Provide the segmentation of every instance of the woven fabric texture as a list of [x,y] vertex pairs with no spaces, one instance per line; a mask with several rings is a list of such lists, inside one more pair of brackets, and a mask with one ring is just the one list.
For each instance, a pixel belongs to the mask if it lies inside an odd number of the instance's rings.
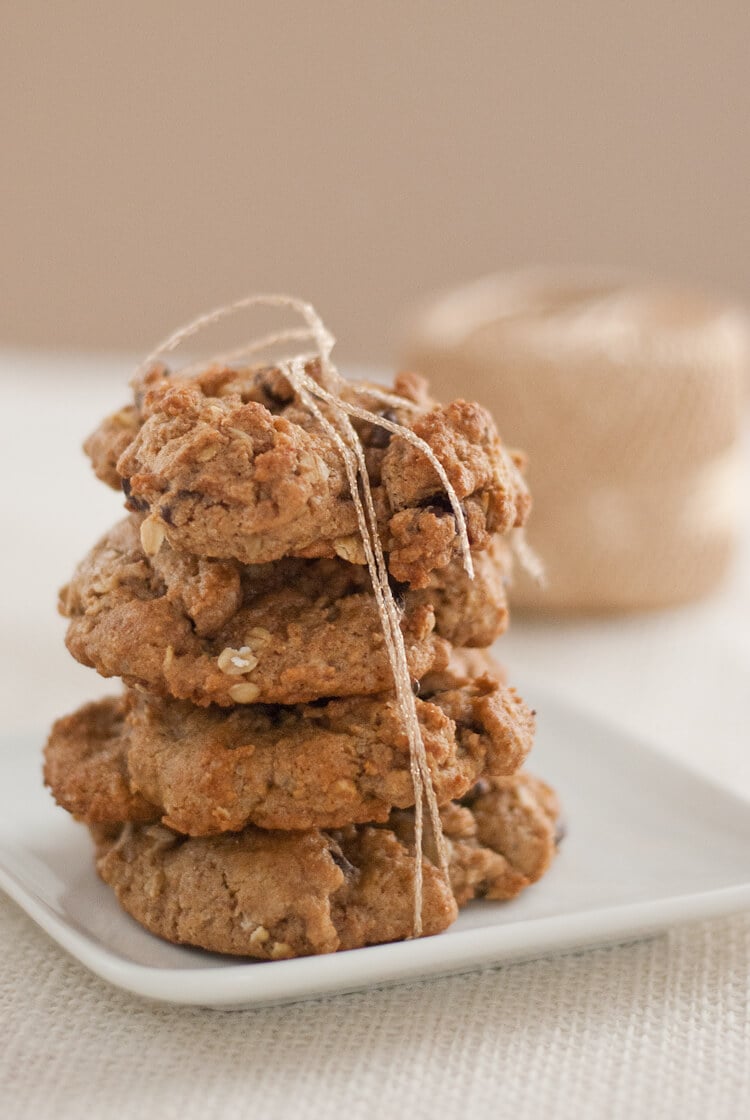
[[283,1007],[233,1013],[147,1005],[104,984],[55,947],[11,902],[0,900],[0,935],[4,956],[0,987],[0,1110],[12,1120],[158,1116],[163,1120],[250,1117],[346,1120],[392,1115],[429,1120],[439,1117],[512,1117],[516,1120],[623,1120],[679,1117],[683,1120],[732,1120],[750,1113],[750,916],[688,928],[652,940],[434,981]]

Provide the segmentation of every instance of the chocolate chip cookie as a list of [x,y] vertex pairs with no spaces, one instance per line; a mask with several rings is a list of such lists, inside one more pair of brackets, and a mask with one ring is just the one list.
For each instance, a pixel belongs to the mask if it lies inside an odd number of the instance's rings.
[[[107,419],[85,444],[98,475],[111,484],[120,481],[130,509],[148,514],[143,544],[155,554],[165,539],[176,549],[205,557],[237,559],[247,565],[288,557],[349,557],[360,548],[356,514],[340,450],[316,417],[298,403],[281,371],[267,368],[237,370],[214,366],[194,376],[171,375],[158,365],[136,385],[134,402]],[[348,386],[343,394],[423,438],[440,460],[463,508],[472,548],[485,549],[493,535],[524,523],[531,503],[516,460],[503,446],[491,417],[480,405],[459,400],[445,407],[432,405],[419,378],[397,377],[392,393],[404,403],[383,408],[367,387]],[[383,543],[393,578],[423,588],[432,570],[446,567],[458,553],[459,541],[455,520],[435,469],[418,449],[374,424],[358,422]]]
[[[337,831],[268,832],[255,828],[213,838],[186,838],[160,825],[124,825],[120,830],[96,829],[98,873],[114,890],[123,908],[153,933],[168,940],[223,953],[272,960],[331,952],[406,938],[412,933],[415,862],[412,812],[398,812],[384,825],[356,825]],[[449,853],[450,884],[446,882],[429,854],[423,856],[423,933],[436,934],[456,918],[457,907],[474,898],[511,899],[547,869],[555,851],[556,798],[549,788],[526,773],[510,778],[488,780],[464,804],[452,803],[440,811]]]
[[[258,702],[292,704],[325,697],[376,693],[392,687],[392,672],[367,568],[338,558],[311,560],[290,558],[263,565],[243,565],[237,561],[208,559],[174,551],[167,543],[150,559],[141,544],[142,517],[132,516],[116,525],[90,552],[60,595],[60,610],[70,621],[66,641],[72,656],[106,676],[120,676],[127,684],[201,705]],[[430,574],[423,590],[396,589],[402,609],[401,625],[410,672],[415,680],[447,663],[448,644],[486,646],[507,626],[506,585],[510,570],[509,551],[501,541],[494,541],[489,551],[477,553],[475,579],[470,581],[458,560]]]
[[[157,820],[184,834],[201,835],[240,830],[250,823],[268,829],[338,828],[346,824],[385,821],[392,809],[414,805],[408,741],[393,693],[285,707],[257,704],[229,709],[196,707],[186,702],[149,699],[138,692],[88,705],[54,725],[46,750],[45,778],[58,802],[81,820],[92,823]],[[514,691],[487,675],[467,681],[442,673],[440,687],[415,702],[438,804],[464,795],[481,776],[510,776],[519,769],[533,744],[534,716]]]

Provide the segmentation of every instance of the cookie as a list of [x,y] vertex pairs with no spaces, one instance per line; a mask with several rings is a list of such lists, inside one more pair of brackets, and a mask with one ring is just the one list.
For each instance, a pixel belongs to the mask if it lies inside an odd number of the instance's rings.
[[[60,611],[71,620],[65,642],[75,658],[106,676],[119,676],[129,685],[200,704],[231,705],[238,702],[297,703],[323,697],[378,693],[392,686],[392,671],[367,568],[338,558],[313,560],[289,558],[263,565],[242,565],[238,561],[205,559],[177,552],[165,543],[154,558],[146,556],[139,536],[143,521],[133,515],[115,526],[90,552],[60,595]],[[509,550],[497,540],[488,551],[477,554],[473,582],[457,560],[429,575],[427,588],[398,590],[409,670],[415,680],[447,663],[448,644],[487,646],[507,627],[506,583],[510,572]]]
[[[151,700],[136,692],[119,698],[103,700],[54,725],[47,747],[45,776],[58,802],[83,821],[99,823],[138,820],[145,817],[192,836],[239,830],[250,824],[269,829],[335,828],[354,823],[385,821],[394,807],[407,808],[414,800],[408,741],[393,693],[288,707],[251,705],[228,709],[196,707],[186,702]],[[534,717],[514,691],[486,676],[458,684],[443,672],[440,690],[415,701],[438,804],[464,795],[482,774],[501,776],[517,772],[533,742]],[[124,811],[124,791],[139,799],[137,816]],[[106,813],[106,795],[116,785],[117,791]]]
[[[123,908],[151,932],[172,942],[197,946],[211,951],[270,960],[325,953],[407,938],[412,933],[415,862],[412,813],[399,813],[385,826],[362,825],[337,831],[267,832],[251,827],[239,833],[211,838],[185,838],[160,825],[125,825],[118,835],[98,829],[97,869],[102,879],[113,888]],[[457,907],[476,897],[510,899],[545,872],[554,854],[557,803],[550,788],[523,773],[513,778],[491,780],[471,795],[471,805],[450,804],[441,813],[450,859],[450,886],[429,856],[423,856],[423,933],[428,936],[447,928],[456,917]],[[506,807],[498,813],[495,801]]]
[[[110,484],[119,479],[131,510],[147,513],[148,550],[156,552],[165,538],[175,549],[201,556],[234,559],[254,565],[288,556],[318,557],[345,556],[360,551],[357,520],[340,451],[317,419],[298,403],[279,370],[212,367],[195,376],[171,376],[159,365],[136,385],[135,402],[107,419],[85,443],[97,474]],[[441,461],[463,507],[472,548],[485,549],[494,533],[503,533],[524,523],[531,502],[516,461],[503,447],[490,415],[480,405],[459,400],[445,407],[432,405],[419,378],[397,377],[393,391],[405,404],[383,407],[366,387],[345,387],[348,398],[411,430],[427,442]],[[457,527],[438,475],[424,455],[405,441],[372,424],[357,422],[390,571],[396,580],[424,587],[431,571],[445,567],[459,553]]]
[[149,822],[158,818],[158,810],[133,788],[129,775],[126,754],[122,749],[127,705],[119,699],[87,703],[75,712],[54,722],[45,750],[44,763],[45,784],[50,788],[59,804],[75,817],[90,824],[108,824],[116,821]]
[[433,670],[419,681],[417,687],[420,694],[427,695],[449,689],[456,689],[472,683],[476,678],[487,676],[502,684],[507,684],[507,674],[505,666],[500,663],[489,649],[470,649],[453,647],[447,663]]

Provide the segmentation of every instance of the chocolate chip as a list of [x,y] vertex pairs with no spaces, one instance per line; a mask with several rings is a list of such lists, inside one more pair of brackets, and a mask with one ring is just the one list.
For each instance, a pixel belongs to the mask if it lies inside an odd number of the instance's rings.
[[174,524],[172,517],[173,511],[173,506],[165,505],[159,508],[159,514],[162,520],[168,525],[173,526]]
[[277,367],[269,366],[256,371],[253,377],[253,386],[261,391],[265,398],[264,402],[271,412],[279,412],[293,400],[293,393]]
[[[389,444],[391,439],[392,433],[387,429],[378,425],[373,425],[373,429],[368,442],[371,447],[378,449],[385,449]],[[386,409],[381,414],[384,419],[392,423],[398,423],[397,415],[393,409]]]
[[290,399],[271,389],[268,385],[263,385],[262,390],[265,399],[263,402],[268,411],[275,415],[281,414],[290,404]]
[[391,433],[385,429],[375,426],[368,442],[370,447],[376,449],[384,449],[389,445],[391,437]]
[[121,480],[121,487],[126,497],[125,507],[132,512],[147,512],[149,509],[149,503],[144,499],[132,496],[132,490],[129,478],[123,477]]
[[396,605],[399,610],[405,609],[405,595],[409,588],[407,583],[398,581],[389,575],[388,578],[389,585]]
[[126,497],[125,508],[132,512],[147,512],[149,509],[149,503],[144,499],[132,496],[131,485],[129,479],[123,478],[121,481],[122,489]]
[[485,779],[480,779],[458,802],[463,806],[469,808],[474,804],[479,797],[488,793],[490,788],[489,784]]
[[418,506],[438,518],[442,518],[448,516],[453,516],[453,510],[449,499],[446,495],[436,494],[419,501]]

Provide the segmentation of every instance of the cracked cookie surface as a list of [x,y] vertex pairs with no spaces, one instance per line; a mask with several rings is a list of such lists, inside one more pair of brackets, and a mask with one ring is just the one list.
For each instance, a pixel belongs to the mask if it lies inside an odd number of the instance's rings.
[[[132,516],[116,525],[88,554],[60,595],[60,610],[70,621],[65,643],[75,658],[106,676],[120,676],[126,684],[201,705],[212,703],[228,706],[238,702],[299,703],[322,697],[371,694],[391,687],[392,671],[367,568],[338,558],[313,560],[290,558],[263,565],[244,565],[232,560],[211,560],[176,552],[165,544],[149,559],[141,542],[142,519]],[[402,628],[410,673],[415,680],[447,664],[448,644],[487,646],[507,627],[506,585],[510,569],[509,551],[502,541],[475,556],[476,578],[470,581],[458,560],[429,575],[426,588],[396,590],[402,607]]]
[[[393,693],[343,699],[292,707],[252,705],[229,709],[197,708],[185,702],[149,700],[136,692],[90,705],[54,725],[46,750],[45,777],[59,803],[83,821],[95,823],[158,819],[176,831],[198,836],[240,830],[250,823],[266,829],[336,828],[352,823],[386,820],[392,809],[414,805],[408,741]],[[441,674],[441,688],[415,702],[438,803],[463,796],[482,774],[501,777],[518,771],[533,743],[534,717],[516,693],[489,676],[461,681],[446,671]],[[137,800],[139,815],[124,811],[126,794]],[[116,785],[117,791],[106,813],[106,793]],[[87,805],[96,805],[96,815],[88,814]]]
[[[282,373],[268,368],[236,370],[215,366],[193,376],[169,375],[164,366],[156,366],[135,385],[135,402],[107,418],[85,443],[99,478],[124,488],[130,510],[148,513],[155,545],[163,539],[184,552],[256,564],[290,555],[309,557],[346,555],[359,530],[340,451],[318,421],[297,403]],[[401,374],[391,392],[404,403],[383,407],[366,387],[344,386],[343,396],[415,432],[431,446],[442,463],[464,510],[472,548],[485,549],[492,535],[524,524],[531,503],[516,460],[503,446],[490,416],[479,404],[457,401],[443,408],[430,401],[420,378]],[[393,577],[416,587],[424,586],[431,571],[445,567],[458,553],[458,531],[437,474],[424,455],[389,431],[366,422],[354,421],[363,445],[381,533]]]
[[[123,908],[151,932],[170,941],[201,947],[212,951],[269,960],[325,953],[403,939],[412,933],[414,872],[413,813],[399,812],[385,825],[358,825],[337,831],[267,832],[254,828],[221,837],[185,839],[161,825],[126,825],[120,830],[95,829],[98,874],[113,888]],[[554,856],[557,803],[552,789],[524,772],[512,778],[485,780],[471,795],[466,805],[452,803],[440,811],[449,854],[450,885],[427,854],[422,858],[424,935],[442,932],[456,917],[457,907],[476,897],[510,899],[542,875]]]

